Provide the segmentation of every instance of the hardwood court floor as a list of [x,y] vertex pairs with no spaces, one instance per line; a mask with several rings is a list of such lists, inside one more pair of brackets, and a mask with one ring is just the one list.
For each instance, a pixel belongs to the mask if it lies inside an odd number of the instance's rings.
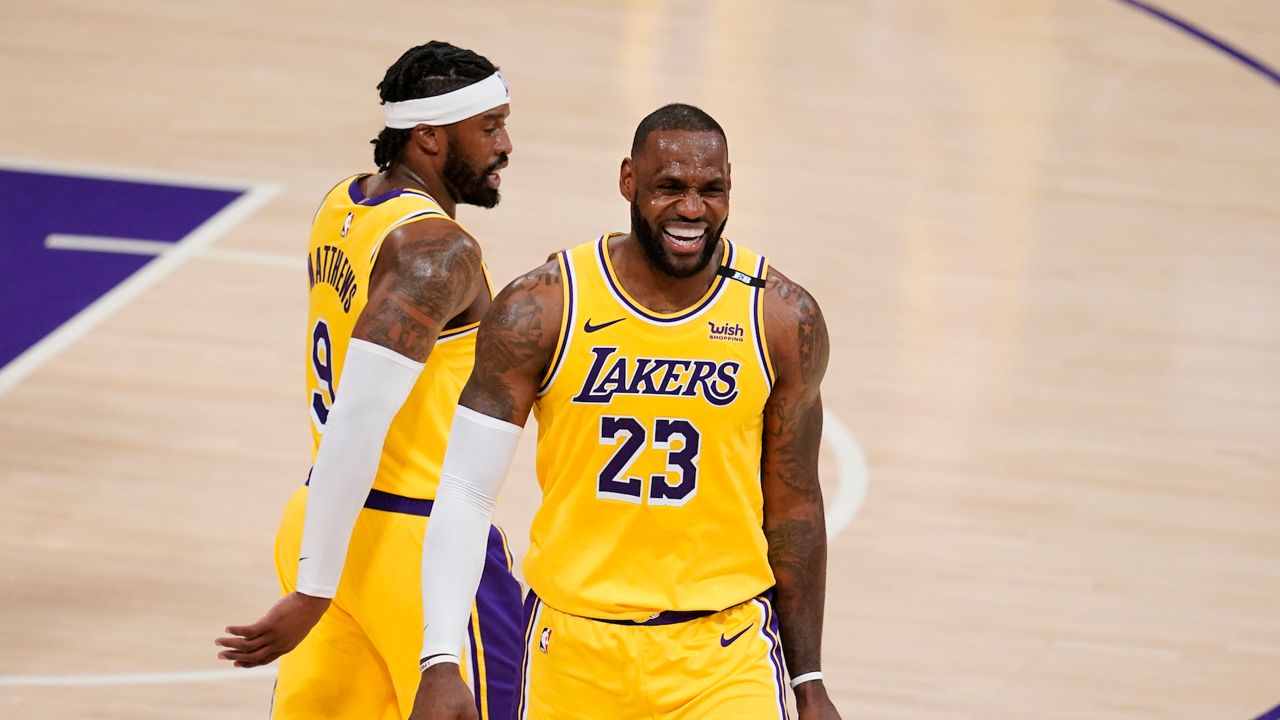
[[[831,548],[825,657],[829,686],[848,719],[1251,719],[1280,700],[1280,206],[1280,87],[1187,34],[1114,0],[877,0],[415,3],[252,2],[48,1],[0,4],[0,157],[235,179],[279,186],[274,200],[218,238],[215,248],[298,258],[315,203],[336,180],[370,165],[369,139],[380,125],[374,85],[403,48],[437,37],[475,48],[501,65],[512,87],[514,152],[498,210],[462,212],[503,282],[560,248],[624,226],[628,214],[616,191],[617,168],[638,118],[666,101],[693,101],[715,114],[729,132],[735,179],[730,236],[762,251],[821,300],[834,346],[825,404],[865,448],[871,473],[866,503]],[[252,621],[276,596],[270,544],[284,500],[307,472],[307,417],[302,390],[304,287],[301,266],[195,255],[0,397],[0,716],[7,718],[263,718],[271,677],[138,677],[142,674],[218,671],[212,640],[227,623]],[[1167,9],[1272,62],[1280,64],[1280,7],[1250,0],[1164,0]],[[499,506],[521,549],[534,489],[527,447]],[[823,462],[833,498],[840,467],[828,450]],[[0,327],[23,322],[0,307]]]

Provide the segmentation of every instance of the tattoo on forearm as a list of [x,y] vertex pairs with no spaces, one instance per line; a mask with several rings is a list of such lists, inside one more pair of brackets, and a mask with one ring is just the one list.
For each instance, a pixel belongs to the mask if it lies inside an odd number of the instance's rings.
[[815,671],[820,665],[823,608],[825,595],[826,551],[825,519],[817,468],[817,456],[822,420],[820,400],[803,405],[794,401],[771,403],[772,421],[765,424],[774,435],[767,444],[763,459],[766,471],[776,484],[766,502],[765,532],[768,545],[769,561],[776,578],[776,600],[785,656],[792,673]]
[[769,560],[776,579],[775,600],[786,661],[793,675],[818,669],[820,664],[826,567],[826,544],[824,519],[820,513],[813,516],[786,520],[775,524],[766,531],[769,549]]

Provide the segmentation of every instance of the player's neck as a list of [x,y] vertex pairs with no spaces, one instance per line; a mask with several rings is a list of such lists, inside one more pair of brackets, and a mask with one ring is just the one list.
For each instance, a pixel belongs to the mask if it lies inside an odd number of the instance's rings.
[[430,171],[419,171],[404,163],[394,163],[385,171],[372,176],[367,179],[366,195],[372,196],[396,189],[411,189],[423,191],[430,195],[450,217],[456,218],[456,203],[449,193],[442,179]]
[[680,278],[667,274],[653,265],[631,233],[613,238],[608,244],[610,262],[620,283],[629,295],[649,310],[661,313],[679,312],[692,306],[706,294],[715,280],[717,270],[723,259],[724,245],[717,240],[718,246],[707,266],[692,276]]

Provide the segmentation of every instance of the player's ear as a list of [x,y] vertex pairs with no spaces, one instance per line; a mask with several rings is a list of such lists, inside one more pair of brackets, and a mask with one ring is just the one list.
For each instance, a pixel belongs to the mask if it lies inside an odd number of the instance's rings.
[[731,163],[727,163],[726,167],[725,182],[725,189],[727,193],[732,188],[731,172],[732,167]]
[[622,195],[628,202],[634,202],[636,193],[634,169],[631,158],[628,157],[623,159],[621,164],[619,188]]
[[442,129],[435,126],[423,124],[419,124],[411,130],[411,136],[414,142],[426,153],[430,155],[437,155],[441,153],[443,149]]

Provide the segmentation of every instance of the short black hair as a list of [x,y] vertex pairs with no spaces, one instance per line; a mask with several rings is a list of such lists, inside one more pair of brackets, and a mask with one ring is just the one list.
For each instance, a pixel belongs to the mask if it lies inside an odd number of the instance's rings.
[[727,138],[721,125],[706,112],[695,106],[679,103],[672,103],[664,106],[652,112],[639,123],[635,132],[630,154],[634,155],[642,149],[649,135],[656,131],[678,130],[695,131],[709,131],[718,133],[727,145]]
[[[472,51],[441,41],[432,41],[408,50],[387,70],[383,79],[377,86],[382,103],[403,101],[439,95],[459,89],[483,80],[499,69],[487,59]],[[410,129],[384,128],[374,140],[374,160],[380,171],[384,171],[393,163],[399,160],[410,134]]]

